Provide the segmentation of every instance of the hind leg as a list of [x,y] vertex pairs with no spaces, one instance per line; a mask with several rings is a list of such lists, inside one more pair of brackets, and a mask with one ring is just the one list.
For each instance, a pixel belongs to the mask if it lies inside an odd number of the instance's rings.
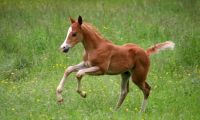
[[144,97],[141,107],[141,112],[144,112],[146,108],[148,96],[149,96],[151,87],[149,86],[147,82],[144,82],[142,85],[138,85],[141,90],[143,91]]
[[142,67],[136,68],[133,70],[132,81],[142,90],[144,97],[141,107],[141,111],[144,112],[147,104],[147,100],[150,93],[150,90],[151,88],[145,80],[146,80],[147,72],[148,74],[148,69],[145,69],[145,68],[141,66]]
[[121,93],[117,104],[116,109],[118,109],[121,105],[123,102],[129,91],[129,79],[131,75],[129,72],[126,72],[121,74],[122,79],[121,84]]

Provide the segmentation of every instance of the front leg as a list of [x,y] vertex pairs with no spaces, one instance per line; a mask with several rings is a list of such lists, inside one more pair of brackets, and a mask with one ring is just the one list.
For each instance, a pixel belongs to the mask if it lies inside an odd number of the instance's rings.
[[85,67],[84,62],[80,62],[82,63],[73,66],[69,66],[65,71],[63,76],[58,86],[56,91],[57,97],[57,101],[59,102],[63,102],[63,99],[61,94],[64,86],[65,80],[67,77],[68,76],[73,72],[75,72]]
[[101,73],[100,69],[98,68],[100,67],[95,66],[93,67],[87,68],[79,70],[76,75],[77,79],[77,94],[78,92],[81,96],[81,97],[85,98],[86,96],[86,92],[84,91],[82,91],[81,82],[82,77],[86,74],[93,74],[93,75]]

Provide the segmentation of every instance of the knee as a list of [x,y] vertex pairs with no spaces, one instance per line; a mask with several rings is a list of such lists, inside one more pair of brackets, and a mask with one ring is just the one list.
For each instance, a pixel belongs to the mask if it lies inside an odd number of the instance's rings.
[[75,66],[70,66],[65,70],[68,71],[72,71],[74,67]]
[[84,71],[83,70],[79,70],[76,75],[77,78],[81,78],[84,74]]
[[149,96],[150,94],[150,89],[145,89],[144,96],[146,100]]
[[145,82],[145,87],[149,92],[151,89],[151,87],[146,83]]
[[70,66],[65,70],[64,74],[67,75],[71,72],[72,72],[73,68],[73,66]]
[[70,66],[64,71],[68,72],[72,71],[74,67],[75,66]]
[[149,92],[151,89],[150,85],[148,88]]

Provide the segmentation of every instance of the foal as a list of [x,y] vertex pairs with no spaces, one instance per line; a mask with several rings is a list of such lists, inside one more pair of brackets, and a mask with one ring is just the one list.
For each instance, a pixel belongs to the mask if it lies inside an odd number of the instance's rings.
[[151,54],[159,52],[160,50],[169,49],[173,49],[175,44],[173,42],[169,41],[162,43],[157,44],[145,50],[141,48],[137,45],[129,43],[122,46],[115,45],[100,35],[100,34],[94,27],[89,24],[82,21],[82,17],[80,15],[76,21],[70,17],[71,22],[71,26],[69,27],[67,35],[65,40],[60,48],[65,54],[70,49],[80,42],[83,44],[85,51],[82,62],[74,66],[70,66],[65,70],[64,75],[59,84],[56,91],[58,100],[58,102],[64,102],[61,93],[64,86],[65,80],[72,72],[76,72],[77,84],[77,91],[82,97],[86,98],[86,92],[82,91],[81,86],[81,81],[82,77],[86,74],[91,75],[103,75],[105,74],[110,75],[114,75],[121,74],[122,81],[121,82],[121,94],[117,104],[116,109],[120,107],[129,91],[129,78],[131,77],[132,81],[143,91],[144,97],[141,108],[141,111],[145,111],[147,99],[150,93],[151,88],[146,81],[147,75],[149,69],[150,63],[149,57]]

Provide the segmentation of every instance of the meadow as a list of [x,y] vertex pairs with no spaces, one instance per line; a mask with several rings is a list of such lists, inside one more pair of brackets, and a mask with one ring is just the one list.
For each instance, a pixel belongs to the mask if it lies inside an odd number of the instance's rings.
[[[200,120],[200,18],[200,0],[106,0],[99,1],[97,0],[30,0],[0,0],[0,104],[0,119],[5,120],[96,120],[188,120]],[[61,53],[58,48],[65,39],[70,23],[68,17],[70,16],[76,19],[80,14],[83,18],[83,20],[93,24],[106,38],[118,45],[122,45],[126,43],[134,43],[139,45],[145,49],[156,43],[163,42],[169,40],[175,42],[176,46],[173,51],[165,51],[151,56],[151,68],[148,77],[148,82],[152,88],[147,107],[146,112],[142,113],[139,111],[143,95],[141,91],[131,82],[130,87],[130,91],[121,108],[117,111],[114,110],[116,104],[120,93],[120,84],[121,80],[120,76],[85,76],[82,81],[83,89],[88,93],[85,99],[80,97],[76,92],[76,79],[74,74],[70,75],[63,91],[64,104],[57,104],[56,99],[56,88],[67,66],[77,64],[82,60],[83,46],[80,44],[70,50],[68,54]]]

